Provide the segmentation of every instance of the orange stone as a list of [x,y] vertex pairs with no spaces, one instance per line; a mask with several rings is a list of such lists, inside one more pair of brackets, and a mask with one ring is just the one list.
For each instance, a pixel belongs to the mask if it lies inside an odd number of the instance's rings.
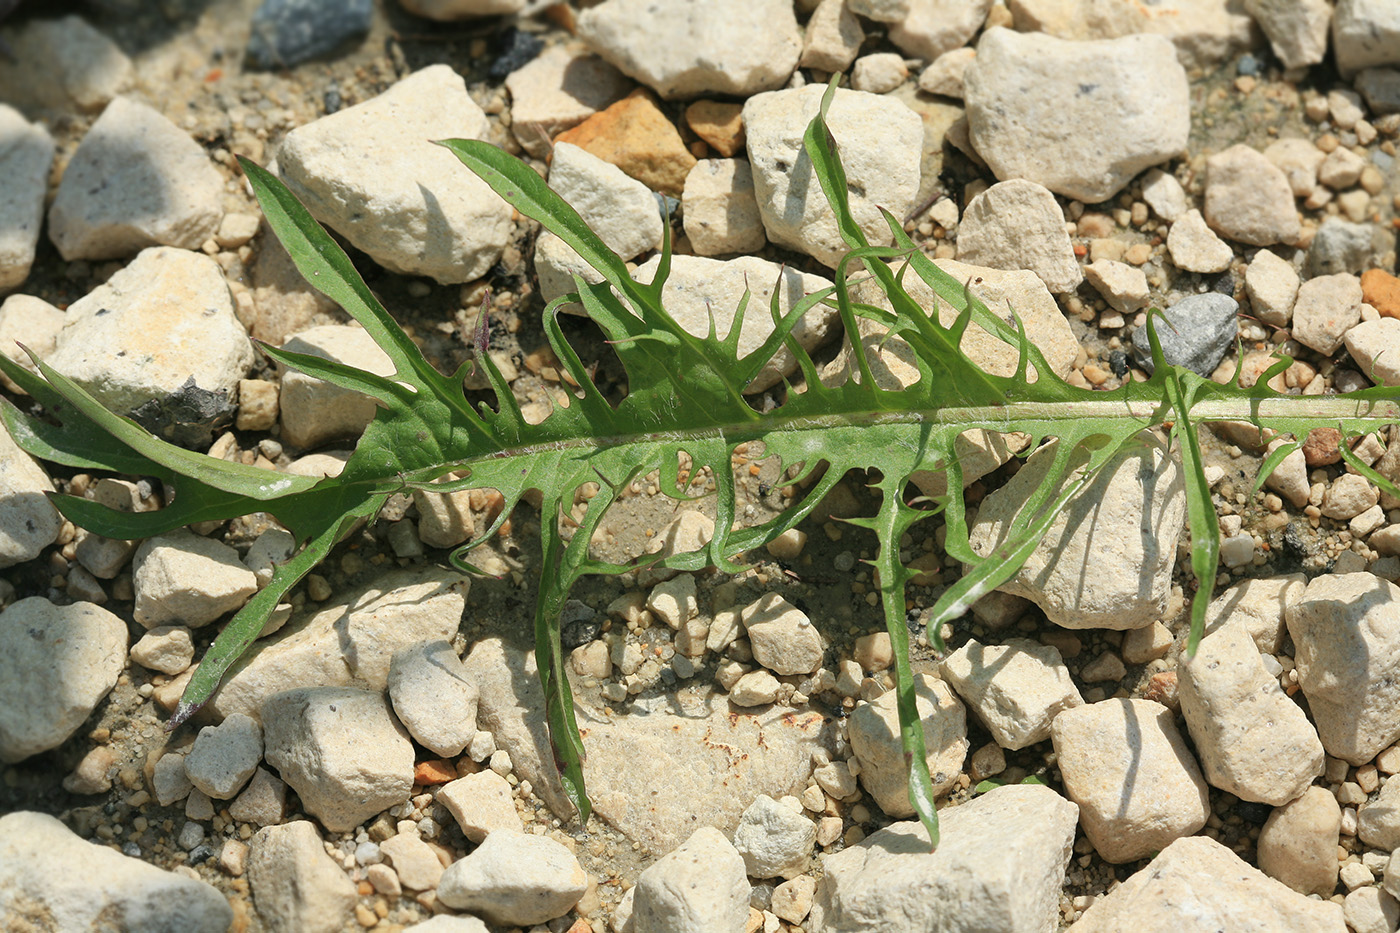
[[573,924],[568,929],[565,933],[593,933],[591,925],[585,920],[580,918],[575,920]]
[[1383,317],[1400,318],[1400,278],[1379,269],[1369,269],[1361,275],[1361,283],[1364,302],[1374,307]]
[[685,118],[691,130],[723,156],[731,157],[743,149],[746,140],[741,104],[704,100],[699,100],[686,107]]
[[687,148],[674,124],[664,115],[650,95],[640,89],[556,137],[554,141],[571,143],[614,165],[654,190],[675,197],[680,197],[687,174],[697,161]]
[[452,762],[444,760],[426,760],[416,764],[414,772],[414,784],[425,786],[447,783],[457,778],[457,772]]

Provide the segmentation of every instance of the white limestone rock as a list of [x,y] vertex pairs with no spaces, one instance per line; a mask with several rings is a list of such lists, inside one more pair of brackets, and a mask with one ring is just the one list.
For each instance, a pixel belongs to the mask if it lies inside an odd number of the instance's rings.
[[845,72],[854,61],[865,38],[865,32],[859,19],[844,0],[821,0],[806,24],[800,61],[801,67],[832,73]]
[[[1187,78],[1170,42],[1159,36],[1141,35],[1091,42],[1074,42],[1039,33],[1019,33],[998,26],[984,33],[977,46],[977,55],[963,77],[971,143],[999,179],[1022,178],[1039,183],[1054,192],[1090,203],[1105,201],[1122,189],[1140,171],[1171,159],[1185,150],[1190,126]],[[1084,148],[1086,138],[1096,141],[1091,149]]]
[[[1067,629],[1104,628],[1123,630],[1148,626],[1161,617],[1166,607],[1178,540],[1185,522],[1185,485],[1176,460],[1147,439],[1144,445],[1115,455],[1088,486],[1072,497],[1022,568],[999,590],[1035,601],[1051,621]],[[970,545],[979,555],[988,556],[1005,538],[1011,521],[1034,489],[1045,481],[1055,450],[1048,444],[1031,455],[1022,470],[1005,485],[985,498],[970,532]]]
[[1020,749],[1049,738],[1051,721],[1063,710],[1083,705],[1083,701],[1057,648],[1027,639],[1013,638],[1000,645],[986,646],[972,639],[945,659],[941,666],[941,674],[980,718],[1000,747],[1011,750]]
[[884,52],[865,55],[856,60],[851,71],[851,88],[857,91],[879,94],[889,93],[905,82],[910,75],[903,56],[897,53]]
[[90,129],[68,163],[49,213],[49,236],[65,260],[123,258],[155,245],[196,250],[217,231],[223,216],[223,178],[202,147],[185,132],[153,108],[125,97],[114,98]]
[[21,599],[0,612],[0,762],[16,762],[63,744],[82,724],[111,689],[125,666],[127,646],[126,626],[117,616],[91,603],[79,602],[60,607],[39,596]]
[[492,833],[470,854],[449,866],[442,876],[437,891],[438,898],[447,906],[477,914],[494,924],[525,927],[546,922],[565,915],[583,895],[587,887],[587,876],[572,853],[560,843],[546,837],[503,829]]
[[0,915],[7,929],[70,931],[114,929],[152,931],[180,930],[189,933],[223,933],[233,925],[234,913],[224,895],[212,885],[175,872],[169,872],[101,844],[84,840],[53,816],[31,811],[19,811],[0,816]]
[[[332,832],[347,832],[381,811],[406,800],[413,784],[414,752],[408,734],[394,718],[382,693],[351,687],[304,687],[275,694],[263,703],[261,712],[266,759],[300,798],[304,808]],[[363,750],[373,748],[374,755],[366,755]]]
[[1080,40],[1107,39],[1143,33],[1165,36],[1173,42],[1177,56],[1184,67],[1211,71],[1254,43],[1251,20],[1233,5],[1214,0],[1155,0],[1151,4],[1106,2],[1099,0],[1009,0],[1008,7],[1019,30],[1044,32],[1061,38]]
[[1306,589],[1307,579],[1301,572],[1277,577],[1247,579],[1233,585],[1214,599],[1208,607],[1205,620],[1207,633],[1213,631],[1220,625],[1238,623],[1244,625],[1249,632],[1259,652],[1266,654],[1278,654],[1283,645],[1285,634],[1285,614],[1288,607],[1301,598]]
[[357,896],[354,884],[346,873],[326,852],[315,825],[306,819],[261,829],[251,838],[246,870],[257,914],[271,933],[338,933],[350,925]]
[[1263,153],[1272,163],[1283,171],[1295,197],[1306,197],[1312,194],[1317,184],[1317,172],[1325,156],[1310,140],[1296,137],[1286,137],[1270,144]]
[[1323,746],[1304,711],[1284,693],[1277,680],[1265,668],[1249,629],[1242,620],[1221,623],[1203,637],[1193,658],[1183,655],[1177,669],[1181,710],[1193,740],[1207,782],[1240,798],[1278,806],[1299,797],[1324,770]]
[[[29,295],[12,294],[0,306],[0,353],[32,372],[38,371],[29,356],[19,345],[22,344],[44,360],[51,355],[65,320],[64,312],[43,300]],[[8,376],[0,373],[0,385],[17,394],[24,394]]]
[[193,660],[194,648],[192,633],[188,627],[180,625],[168,626],[158,626],[147,631],[130,650],[131,660],[149,669],[175,676],[187,669]]
[[476,773],[463,776],[442,786],[438,791],[435,799],[448,809],[470,842],[480,843],[492,832],[500,829],[523,831],[523,824],[513,802],[511,786],[505,778],[487,769]]
[[875,22],[898,23],[909,15],[911,8],[911,0],[848,0],[848,5],[854,12]]
[[16,444],[7,429],[0,425],[0,569],[33,559],[57,539],[64,521],[47,497],[55,488],[42,466]]
[[1257,317],[1267,325],[1283,328],[1289,325],[1300,284],[1299,276],[1292,265],[1267,249],[1262,249],[1256,253],[1246,269],[1244,279],[1245,288],[1252,309]]
[[1357,277],[1347,272],[1314,277],[1301,284],[1293,311],[1292,334],[1294,339],[1326,356],[1335,352],[1342,344],[1348,332],[1361,321],[1362,290]]
[[966,207],[959,228],[957,243],[957,257],[959,262],[1011,271],[1025,269],[1034,272],[1052,293],[1072,292],[1083,280],[1084,275],[1076,259],[1064,222],[1064,213],[1049,190],[1040,184],[1022,179],[1013,179],[995,184],[974,198]]
[[95,112],[131,86],[134,72],[131,60],[114,42],[77,14],[57,18],[34,18],[8,37],[11,55],[0,57],[0,98],[30,112]]
[[1357,814],[1357,827],[1356,834],[1364,843],[1373,848],[1390,851],[1400,848],[1400,782],[1387,780],[1377,797],[1362,804]]
[[625,73],[652,88],[666,99],[689,98],[710,93],[743,97],[784,86],[796,67],[803,43],[792,5],[788,0],[678,0],[662,5],[646,0],[610,0],[580,12],[577,21],[578,34],[591,49]]
[[1322,743],[1328,754],[1359,766],[1400,737],[1400,587],[1368,573],[1327,574],[1311,580],[1302,596],[1284,609],[1288,630],[1294,641],[1298,681],[1307,700]]
[[148,629],[167,624],[182,624],[194,627],[203,626],[241,607],[257,590],[256,576],[242,564],[236,551],[222,542],[196,535],[185,528],[171,533],[148,539],[138,547],[133,562],[133,584],[135,591],[134,619]]
[[959,99],[964,98],[964,77],[966,69],[976,57],[975,49],[968,47],[961,47],[942,54],[924,69],[919,75],[918,82],[919,89],[924,92]]
[[1206,928],[1225,930],[1287,930],[1293,933],[1344,933],[1346,929],[1340,904],[1306,898],[1247,864],[1229,848],[1206,836],[1180,838],[1165,847],[1150,863],[1105,896],[1098,899],[1070,929],[1070,933],[1116,933],[1127,930],[1190,930]]
[[796,877],[804,871],[812,855],[816,837],[816,824],[804,814],[766,795],[759,795],[744,812],[734,835],[734,847],[742,857],[747,875],[760,879]]
[[[283,369],[279,401],[283,441],[293,447],[311,449],[333,440],[358,436],[374,416],[377,406],[373,398],[292,369]],[[283,349],[339,362],[382,376],[391,376],[395,370],[388,356],[361,326],[331,324],[314,327],[291,336],[282,345]]]
[[258,719],[265,699],[298,686],[356,686],[383,691],[387,686],[394,652],[421,642],[453,638],[460,622],[470,581],[455,572],[433,568],[392,571],[324,608],[313,608],[286,624],[255,653],[239,661],[231,669],[207,707],[219,720],[238,712]]
[[173,393],[192,377],[201,389],[232,392],[254,363],[253,348],[234,312],[234,304],[221,268],[210,256],[166,246],[143,250],[130,264],[67,309],[65,323],[47,363],[77,381],[105,405],[123,414],[147,401]]
[[[7,180],[0,192],[0,294],[24,283],[32,266],[43,217],[48,178],[55,148],[53,139],[42,124],[31,124],[13,107],[0,103],[0,139],[5,143],[0,155],[0,176]],[[3,351],[9,354],[12,348],[5,346]]]
[[1338,0],[1332,20],[1332,41],[1338,68],[1344,78],[1350,79],[1356,72],[1371,67],[1400,64],[1400,8],[1388,0]]
[[752,170],[746,159],[702,159],[688,172],[682,197],[682,209],[686,234],[696,255],[707,256],[754,252],[762,249],[767,241],[755,194]]
[[1326,57],[1329,29],[1332,17],[1332,6],[1325,0],[1245,0],[1244,9],[1257,23],[1268,39],[1274,52],[1286,69],[1297,69],[1320,63]]
[[[663,855],[682,843],[701,824],[732,834],[747,803],[762,793],[777,798],[802,791],[812,774],[812,752],[830,748],[830,728],[821,714],[780,708],[757,713],[736,714],[725,702],[704,701],[683,694],[636,700],[630,713],[607,716],[576,703],[575,712],[587,752],[582,768],[595,813],[651,855]],[[543,698],[532,653],[520,651],[495,638],[478,641],[464,663],[481,690],[478,721],[510,755],[516,776],[531,783],[534,793],[562,817],[572,815],[572,806],[560,783],[547,739]]]
[[[725,261],[679,255],[673,256],[670,274],[662,288],[662,302],[669,315],[688,332],[701,338],[708,335],[712,320],[716,334],[722,341],[730,331],[734,313],[746,289],[750,293],[743,320],[737,352],[741,359],[759,347],[773,331],[770,307],[774,286],[778,289],[780,314],[791,310],[804,296],[831,287],[830,280],[750,255]],[[790,333],[809,352],[822,343],[831,327],[838,326],[839,314],[833,309],[820,304],[808,310]],[[797,359],[785,347],[778,350],[745,390],[749,395],[772,387],[797,369]],[[650,283],[659,267],[659,256],[654,256],[636,270],[635,276],[638,282]]]
[[1261,871],[1303,895],[1317,894],[1327,898],[1335,890],[1338,878],[1337,850],[1342,818],[1341,809],[1334,794],[1324,787],[1314,785],[1296,799],[1274,809],[1260,830],[1257,847],[1257,864]]
[[1186,193],[1180,182],[1172,175],[1157,168],[1152,168],[1143,176],[1141,187],[1143,199],[1158,216],[1169,223],[1173,223],[1190,209],[1190,202]]
[[315,216],[388,269],[404,274],[430,277],[443,284],[472,281],[482,276],[497,262],[512,233],[512,208],[447,150],[432,141],[449,138],[484,139],[487,133],[486,116],[467,94],[464,79],[449,66],[439,64],[415,72],[372,99],[318,119],[287,134],[277,155],[281,177]]
[[608,247],[624,260],[629,260],[644,252],[661,248],[663,223],[655,196],[644,184],[626,175],[622,170],[573,144],[561,142],[554,145],[549,177],[549,186],[570,204]]
[[1051,734],[1067,796],[1080,807],[1080,821],[1086,835],[1104,860],[1118,864],[1146,857],[1176,839],[1201,830],[1210,814],[1207,786],[1167,707],[1147,699],[1110,699],[1064,711],[1052,721]]
[[1230,239],[1256,246],[1295,242],[1300,234],[1300,223],[1289,182],[1284,172],[1258,151],[1245,144],[1237,144],[1207,158],[1204,200],[1204,217],[1211,228]]
[[908,0],[908,13],[890,26],[889,37],[896,47],[909,56],[931,61],[948,52],[965,45],[982,26],[992,5],[992,0]]
[[193,786],[212,799],[223,800],[233,798],[255,773],[263,753],[262,730],[257,721],[236,713],[217,726],[207,726],[202,729],[184,760],[185,773]]
[[[759,210],[770,242],[809,254],[833,269],[847,249],[838,232],[834,216],[819,186],[812,183],[810,161],[803,148],[803,134],[818,110],[825,89],[818,84],[806,87],[755,95],[744,104],[743,115]],[[889,245],[893,239],[879,210],[881,206],[900,218],[913,207],[919,185],[923,133],[921,119],[908,106],[892,97],[842,89],[837,91],[826,118],[831,132],[838,144],[851,188],[851,212],[872,245]]]
[[1198,210],[1191,209],[1171,224],[1167,238],[1167,246],[1172,262],[1183,271],[1211,274],[1223,271],[1229,267],[1234,257],[1233,249],[1211,230]]
[[1400,335],[1400,321],[1393,318],[1384,317],[1374,320],[1364,321],[1347,330],[1343,341],[1360,371],[1377,385],[1400,386]]
[[825,645],[820,633],[805,614],[779,595],[769,593],[743,609],[741,614],[756,660],[765,667],[780,675],[805,674],[815,672],[821,665]]
[[417,831],[402,831],[379,844],[383,856],[392,866],[403,888],[413,891],[426,891],[437,887],[445,869],[437,855],[437,851],[426,843]]
[[807,929],[823,933],[915,933],[942,929],[1038,931],[1055,929],[1059,916],[1059,900],[1074,839],[1078,808],[1045,786],[1007,785],[939,813],[940,842],[931,852],[927,833],[919,822],[898,822],[835,854],[826,857]]
[[451,758],[461,753],[476,733],[477,688],[469,679],[460,659],[450,643],[444,640],[423,641],[398,650],[392,655],[387,684],[395,713],[415,740],[438,755]]
[[614,67],[597,56],[587,53],[575,43],[549,47],[532,61],[508,75],[504,83],[511,97],[511,130],[516,140],[526,152],[538,158],[546,158],[551,151],[553,138],[585,120],[625,96],[634,85]]
[[[577,289],[575,276],[590,284],[599,284],[604,278],[559,237],[543,229],[535,240],[534,261],[535,271],[538,278],[541,297],[546,303]],[[584,311],[580,303],[564,306],[563,310],[583,315]]]
[[743,932],[749,913],[749,888],[743,859],[722,833],[712,827],[702,827],[677,848],[657,861],[639,876],[633,895],[632,922],[634,933],[677,933],[684,930],[700,930],[730,933]]
[[[888,691],[872,702],[863,702],[853,711],[848,721],[849,741],[860,766],[860,782],[885,813],[893,817],[910,817],[915,813],[908,799],[908,769],[901,742],[895,691]],[[935,797],[955,785],[968,751],[965,707],[946,682],[925,674],[915,675],[916,706],[923,728],[927,762]]]
[[1085,277],[1113,309],[1123,314],[1132,314],[1148,306],[1150,298],[1150,292],[1145,274],[1140,268],[1114,260],[1100,259],[1084,267]]

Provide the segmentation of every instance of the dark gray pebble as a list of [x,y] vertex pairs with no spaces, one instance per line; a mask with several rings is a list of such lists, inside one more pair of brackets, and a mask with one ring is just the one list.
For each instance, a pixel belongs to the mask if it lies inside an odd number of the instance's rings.
[[[1235,341],[1238,331],[1238,306],[1234,299],[1222,294],[1212,292],[1188,297],[1176,303],[1164,312],[1165,320],[1158,318],[1155,327],[1167,363],[1181,366],[1207,377],[1213,372]],[[1150,374],[1154,369],[1146,324],[1133,331],[1134,358],[1137,364]]]

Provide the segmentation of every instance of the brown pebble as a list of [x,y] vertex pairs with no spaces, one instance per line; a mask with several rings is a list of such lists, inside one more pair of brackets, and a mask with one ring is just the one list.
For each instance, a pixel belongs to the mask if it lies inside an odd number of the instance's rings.
[[1178,708],[1179,704],[1177,675],[1175,671],[1167,671],[1157,673],[1151,676],[1143,692],[1143,698],[1161,703],[1173,709]]
[[571,143],[612,164],[654,190],[676,197],[681,196],[686,176],[697,161],[685,146],[676,128],[647,93],[639,90],[556,137],[555,141]]
[[413,782],[417,785],[426,786],[442,784],[455,780],[458,776],[456,769],[450,761],[436,759],[419,762],[415,765]]
[[1400,318],[1400,278],[1381,269],[1369,269],[1361,275],[1361,282],[1364,302],[1371,305],[1384,317]]
[[1341,460],[1341,454],[1339,448],[1342,433],[1336,428],[1325,427],[1312,430],[1305,440],[1302,448],[1307,466],[1311,468],[1334,464]]
[[745,144],[745,131],[742,119],[742,104],[700,100],[688,106],[685,112],[685,118],[692,131],[722,155],[729,158],[742,150]]

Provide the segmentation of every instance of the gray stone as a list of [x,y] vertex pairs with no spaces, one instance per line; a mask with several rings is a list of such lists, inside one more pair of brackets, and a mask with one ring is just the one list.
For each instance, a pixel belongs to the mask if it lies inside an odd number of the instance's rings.
[[804,814],[766,795],[760,795],[744,811],[734,835],[734,847],[742,858],[747,875],[761,879],[780,877],[791,878],[804,872],[812,855],[817,831],[815,823]]
[[309,821],[299,820],[285,825],[264,827],[253,836],[247,863],[248,879],[258,915],[270,933],[338,933],[350,925],[357,897],[354,885],[338,864],[327,854],[314,824]]
[[[963,76],[971,143],[1000,180],[1023,177],[1055,192],[1087,202],[1103,202],[1117,193],[1140,171],[1173,158],[1186,149],[1190,120],[1187,79],[1170,42],[1159,36],[1139,35],[1094,42],[1071,42],[1040,33],[1018,33],[999,27],[986,31],[977,45],[977,56]],[[1084,139],[1096,140],[1090,151],[1081,144]]]
[[1360,766],[1400,737],[1400,587],[1367,573],[1321,575],[1310,582],[1302,596],[1285,609],[1288,630],[1294,641],[1298,681],[1307,699],[1323,745],[1329,754]]
[[[1211,292],[1189,296],[1174,304],[1164,312],[1164,318],[1154,322],[1165,361],[1169,364],[1181,366],[1208,378],[1235,344],[1238,333],[1238,303],[1225,294]],[[1132,332],[1135,362],[1150,374],[1155,371],[1146,323]]]
[[334,5],[302,0],[262,0],[253,16],[246,50],[249,63],[254,67],[263,69],[288,68],[331,53],[343,44],[368,32],[373,12],[372,0],[339,0]]
[[0,425],[0,569],[33,559],[57,539],[64,521],[46,496],[55,490],[46,472],[36,461],[16,445],[7,429]]
[[454,572],[433,568],[392,572],[347,595],[344,600],[323,609],[313,609],[290,622],[256,652],[233,666],[207,707],[217,719],[239,712],[258,719],[263,701],[274,694],[300,686],[359,686],[382,692],[387,686],[392,657],[397,650],[425,641],[453,638],[460,622],[470,581]]
[[4,139],[4,149],[0,153],[0,176],[8,180],[0,193],[0,294],[24,283],[32,266],[42,222],[48,177],[54,154],[54,141],[42,124],[29,124],[18,111],[7,105],[0,105],[0,139]]
[[664,99],[687,98],[712,93],[744,97],[783,86],[795,70],[801,49],[801,33],[789,0],[681,0],[661,6],[648,0],[609,0],[579,13],[577,33],[593,50],[625,73],[656,90]]
[[1341,905],[1306,898],[1247,864],[1229,848],[1207,837],[1179,838],[1164,848],[1150,863],[1105,896],[1098,899],[1070,929],[1072,933],[1116,933],[1127,930],[1195,930],[1207,925],[1212,929],[1245,931],[1286,930],[1292,933],[1346,933]]
[[1052,293],[1072,292],[1082,281],[1083,275],[1064,225],[1064,214],[1051,192],[1040,184],[1022,179],[1012,179],[994,185],[972,199],[964,211],[957,237],[957,257],[960,262],[1006,270],[1027,269],[1037,274]]
[[[1149,626],[1165,612],[1178,540],[1185,523],[1185,485],[1176,459],[1163,453],[1152,439],[1143,438],[1141,446],[1132,444],[1112,457],[1086,487],[1074,494],[1019,572],[999,590],[1035,601],[1053,623],[1071,629],[1092,628],[1129,629]],[[1006,485],[985,497],[970,533],[971,548],[981,556],[989,555],[1008,534],[1008,526],[1034,489],[1044,482],[1055,453],[1049,444],[1034,452],[1020,471]],[[1082,463],[1083,453],[1072,455],[1071,462]]]
[[55,350],[45,361],[82,385],[105,405],[123,414],[147,401],[175,392],[192,377],[200,389],[232,392],[254,363],[253,350],[245,331],[234,315],[234,305],[222,271],[216,261],[202,254],[166,247],[145,250],[104,284],[70,306]]
[[528,0],[403,0],[403,7],[413,14],[440,21],[448,21],[518,13],[526,7]]
[[210,798],[224,800],[234,797],[255,773],[263,755],[262,729],[256,721],[241,714],[234,714],[216,726],[208,726],[201,729],[184,762],[185,772],[193,785]]
[[1371,112],[1377,116],[1392,114],[1400,112],[1400,68],[1371,68],[1362,71],[1356,78],[1354,85],[1359,93],[1364,97]]
[[1309,788],[1295,800],[1274,809],[1260,831],[1257,848],[1257,864],[1262,872],[1304,895],[1315,894],[1327,897],[1335,890],[1338,878],[1337,850],[1342,816],[1336,797],[1324,787],[1317,786]]
[[1262,154],[1246,144],[1236,144],[1207,159],[1203,214],[1208,224],[1219,233],[1233,240],[1257,246],[1296,242],[1300,233],[1300,223],[1287,175]]
[[109,103],[68,162],[49,214],[49,235],[65,260],[126,258],[152,245],[196,250],[217,231],[223,215],[223,178],[200,145],[155,109],[122,96]]
[[486,116],[467,94],[463,78],[446,65],[432,65],[410,75],[376,97],[299,127],[286,135],[278,154],[279,169],[285,182],[315,216],[388,269],[404,274],[430,277],[444,284],[472,281],[487,272],[498,260],[512,233],[512,208],[447,150],[432,141],[447,138],[483,139],[487,132]]
[[[348,687],[312,687],[291,690],[271,696],[261,707],[266,759],[300,798],[305,809],[332,832],[346,832],[385,809],[407,799],[413,783],[414,751],[407,733],[394,718],[382,693]],[[376,750],[373,756],[364,755],[366,747]]]
[[[756,95],[744,104],[743,117],[759,210],[770,242],[807,253],[833,269],[848,249],[838,231],[834,214],[811,173],[810,161],[803,148],[803,134],[819,108],[825,88],[816,85]],[[913,207],[919,186],[923,130],[918,114],[895,98],[844,89],[837,91],[827,115],[828,126],[839,147],[851,191],[851,213],[872,245],[889,245],[893,238],[879,208],[885,208],[899,218]]]
[[[575,711],[586,752],[583,773],[595,813],[651,854],[664,854],[679,845],[701,824],[732,834],[747,803],[762,793],[776,798],[802,790],[812,773],[811,752],[830,743],[829,729],[820,713],[776,709],[754,714],[736,713],[722,697],[703,700],[684,694],[661,698],[656,702],[637,701],[627,714],[606,715],[575,703]],[[493,638],[476,642],[464,665],[481,690],[477,721],[509,752],[516,775],[532,784],[533,792],[561,817],[571,817],[573,807],[558,780],[545,721],[543,698],[532,653],[521,651]]]
[[1052,721],[1052,739],[1067,796],[1078,805],[1084,833],[1104,860],[1118,865],[1146,857],[1176,839],[1201,830],[1210,814],[1207,786],[1167,707],[1145,699],[1109,699],[1064,711]]
[[1201,640],[1194,656],[1183,655],[1178,668],[1180,705],[1208,783],[1240,798],[1278,806],[1299,797],[1323,771],[1324,756],[1322,744],[1303,710],[1286,695],[1276,679],[1265,668],[1248,627],[1242,620],[1220,623]]
[[749,914],[749,887],[745,874],[744,861],[722,833],[711,827],[701,827],[677,848],[661,858],[640,875],[634,890],[631,919],[634,933],[679,933],[690,930],[720,933],[742,933]]
[[986,646],[972,638],[945,659],[941,666],[942,675],[978,716],[1001,748],[1014,750],[1048,739],[1052,720],[1062,711],[1084,703],[1057,648],[1026,639],[1007,639],[1006,644]]
[[135,620],[148,628],[175,623],[199,628],[241,607],[257,590],[256,577],[241,562],[236,551],[222,542],[198,536],[184,528],[175,532],[148,539],[137,548],[133,564],[133,583],[136,595],[134,613]]
[[7,929],[70,931],[95,930],[128,930],[146,933],[223,933],[232,926],[235,914],[222,893],[210,884],[158,868],[103,845],[83,840],[51,815],[19,810],[0,817],[0,915]]
[[0,613],[0,762],[16,762],[61,745],[79,728],[114,685],[125,666],[127,647],[126,624],[107,610],[87,602],[58,607],[42,597],[29,597],[15,602]]
[[944,808],[939,813],[940,841],[932,852],[926,832],[918,822],[898,822],[825,859],[808,928],[816,933],[920,933],[931,930],[1042,931],[1057,928],[1059,902],[1074,839],[1077,807],[1048,788],[1031,785],[1006,785],[961,805]]
[[396,715],[417,741],[438,755],[450,757],[460,754],[476,733],[477,687],[469,679],[459,657],[446,640],[422,642],[401,649],[392,656],[387,685]]
[[1358,273],[1366,267],[1373,251],[1372,226],[1365,224],[1357,224],[1335,217],[1327,217],[1320,225],[1307,252],[1307,275],[1312,277],[1345,273]]
[[[860,765],[860,783],[886,814],[895,817],[910,817],[915,813],[908,797],[908,765],[903,750],[894,691],[888,691],[873,701],[858,705],[849,718],[847,727],[852,750]],[[926,757],[934,795],[944,793],[956,784],[968,751],[965,707],[945,682],[924,673],[914,677],[916,707],[923,729]]]
[[506,926],[527,926],[544,923],[566,914],[583,895],[587,887],[587,876],[569,850],[552,839],[509,830],[499,830],[492,833],[470,854],[449,866],[442,876],[437,891],[438,898],[447,906],[479,914],[489,922]]

